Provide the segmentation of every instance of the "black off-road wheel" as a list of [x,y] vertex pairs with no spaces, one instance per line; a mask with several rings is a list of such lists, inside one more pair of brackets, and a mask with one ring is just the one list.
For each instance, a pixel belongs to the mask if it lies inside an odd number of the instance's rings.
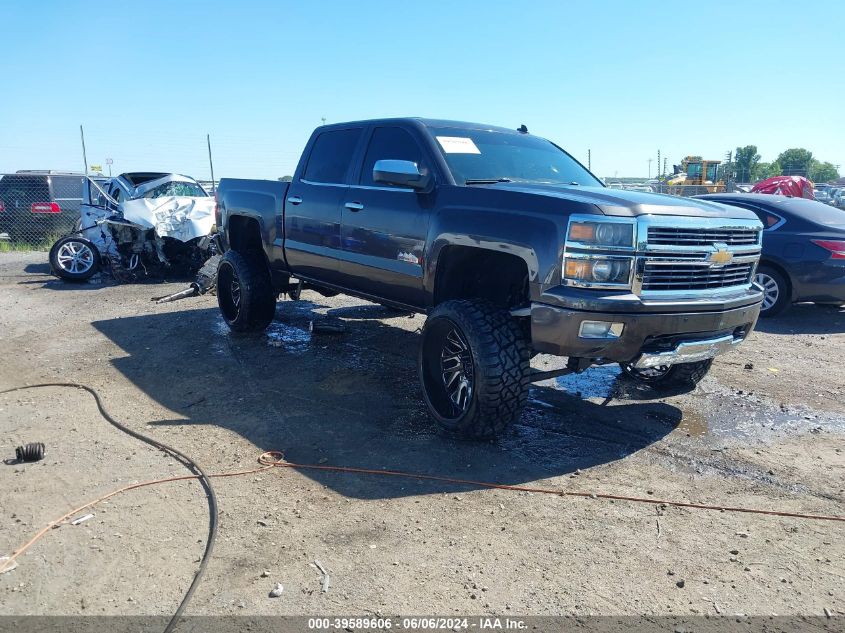
[[73,282],[82,282],[93,276],[100,268],[100,254],[96,246],[89,240],[79,236],[67,236],[56,241],[49,252],[49,261],[53,272],[63,280]]
[[260,255],[246,255],[230,249],[221,259],[217,274],[217,297],[221,314],[232,331],[242,333],[264,331],[271,322],[275,312],[276,294],[273,289],[268,267]]
[[701,361],[644,369],[636,369],[632,363],[620,363],[623,373],[630,378],[640,383],[647,385],[656,390],[693,387],[705,377],[713,363],[713,358]]
[[484,439],[496,436],[519,417],[527,399],[530,347],[523,330],[509,313],[484,300],[451,300],[438,305],[427,319],[423,329],[418,362],[418,367],[424,398],[430,412],[441,427],[448,432],[464,438]]

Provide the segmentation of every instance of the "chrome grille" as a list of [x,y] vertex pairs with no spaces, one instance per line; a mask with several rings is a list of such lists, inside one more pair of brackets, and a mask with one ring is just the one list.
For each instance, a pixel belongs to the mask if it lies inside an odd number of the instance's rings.
[[714,289],[747,284],[751,282],[751,276],[754,266],[754,262],[733,263],[722,267],[715,267],[705,264],[688,264],[684,262],[656,262],[647,260],[644,264],[642,280],[642,287],[643,291]]
[[759,231],[754,229],[723,227],[725,228],[710,228],[653,226],[648,228],[648,243],[654,245],[708,246],[717,243],[723,243],[729,245],[757,245],[759,238]]

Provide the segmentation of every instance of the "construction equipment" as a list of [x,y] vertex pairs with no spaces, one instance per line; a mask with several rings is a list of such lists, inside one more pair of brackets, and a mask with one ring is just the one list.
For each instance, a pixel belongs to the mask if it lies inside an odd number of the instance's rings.
[[687,156],[680,166],[675,165],[675,174],[665,182],[665,192],[673,195],[688,196],[723,192],[727,190],[724,181],[718,180],[718,168],[722,161],[717,160],[704,160],[696,156]]

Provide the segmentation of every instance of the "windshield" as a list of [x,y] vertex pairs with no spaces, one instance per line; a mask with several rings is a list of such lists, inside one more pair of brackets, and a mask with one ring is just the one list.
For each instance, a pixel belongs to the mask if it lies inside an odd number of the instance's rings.
[[594,186],[604,185],[565,152],[546,140],[534,136],[460,128],[432,128],[431,132],[457,184],[471,183],[475,181],[505,181]]
[[171,181],[158,186],[143,194],[143,198],[156,198],[177,196],[190,197],[208,197],[208,194],[196,183],[180,181]]

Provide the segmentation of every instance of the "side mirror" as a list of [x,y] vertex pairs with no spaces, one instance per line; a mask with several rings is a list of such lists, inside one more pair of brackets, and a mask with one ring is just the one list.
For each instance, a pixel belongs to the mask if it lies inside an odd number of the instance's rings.
[[373,182],[409,187],[415,189],[425,189],[428,185],[430,181],[430,175],[421,173],[415,162],[404,160],[385,159],[376,161],[373,170]]

